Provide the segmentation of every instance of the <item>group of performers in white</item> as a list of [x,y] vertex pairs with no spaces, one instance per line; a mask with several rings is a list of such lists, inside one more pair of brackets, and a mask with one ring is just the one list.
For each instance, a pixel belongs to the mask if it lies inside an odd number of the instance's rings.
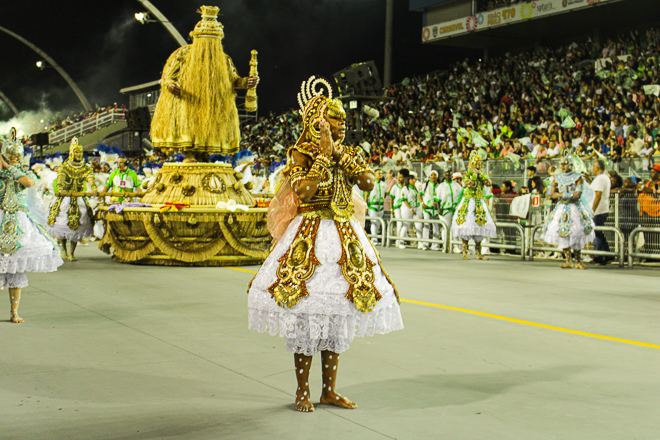
[[[431,170],[426,183],[421,185],[415,174],[406,169],[399,170],[396,183],[388,190],[381,170],[374,171],[377,180],[373,190],[363,194],[368,206],[367,216],[371,218],[384,218],[385,201],[390,198],[392,221],[396,222],[396,247],[406,249],[405,241],[418,241],[418,249],[440,250],[439,243],[446,240],[447,231],[451,231],[451,236],[461,239],[463,259],[469,259],[470,242],[474,243],[477,259],[485,260],[482,244],[489,238],[497,238],[496,223],[489,205],[492,195],[490,178],[483,172],[482,157],[475,152],[470,158],[469,165],[464,173],[447,170],[440,184],[437,170]],[[585,269],[581,257],[581,250],[595,238],[593,212],[590,207],[593,195],[591,188],[582,178],[582,174],[574,171],[574,157],[566,156],[561,161],[561,171],[552,176],[552,187],[549,192],[550,198],[558,202],[543,230],[542,240],[559,248],[567,260],[559,267]],[[383,223],[374,219],[369,224],[373,244],[379,244]],[[441,220],[447,227],[443,228],[436,220]],[[410,227],[414,227],[414,238],[410,233]],[[396,219],[419,220],[402,222]]]

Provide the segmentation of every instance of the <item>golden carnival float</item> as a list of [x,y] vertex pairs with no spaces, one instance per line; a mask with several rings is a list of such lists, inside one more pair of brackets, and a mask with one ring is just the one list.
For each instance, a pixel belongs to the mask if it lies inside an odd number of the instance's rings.
[[182,153],[186,159],[179,163],[167,163],[144,188],[147,192],[139,195],[134,192],[113,195],[127,196],[139,203],[118,202],[114,205],[100,207],[98,213],[105,225],[105,234],[99,246],[117,261],[124,263],[195,266],[245,265],[261,263],[267,256],[272,238],[267,230],[266,207],[255,207],[255,200],[249,192],[251,184],[241,182],[243,175],[227,164],[208,163],[208,154],[234,154],[238,152],[240,139],[239,123],[235,100],[235,89],[247,89],[246,110],[256,111],[256,87],[258,83],[256,51],[252,51],[249,77],[239,77],[230,57],[225,54],[222,46],[223,26],[217,21],[218,7],[202,6],[199,11],[203,17],[191,33],[192,44],[179,48],[169,57],[163,70],[160,95],[151,125],[151,138],[154,146],[169,154]]

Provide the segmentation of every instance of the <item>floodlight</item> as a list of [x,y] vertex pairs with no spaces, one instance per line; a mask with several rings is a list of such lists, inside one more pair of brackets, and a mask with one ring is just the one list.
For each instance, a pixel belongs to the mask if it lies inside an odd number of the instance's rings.
[[137,21],[138,21],[142,24],[147,24],[145,23],[149,22],[149,13],[147,12],[137,12],[139,13],[135,13],[135,17]]

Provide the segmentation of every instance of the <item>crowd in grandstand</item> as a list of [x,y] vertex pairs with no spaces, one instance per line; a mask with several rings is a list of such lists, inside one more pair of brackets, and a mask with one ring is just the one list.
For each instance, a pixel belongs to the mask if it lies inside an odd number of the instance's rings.
[[48,127],[48,131],[52,133],[53,132],[93,117],[116,110],[126,110],[125,104],[119,105],[115,103],[112,105],[101,107],[96,107],[95,109],[85,112],[72,112],[65,116],[58,112],[48,119],[44,121],[44,125]]
[[[548,48],[471,63],[466,60],[445,70],[406,80],[389,88],[386,93],[394,100],[376,106],[380,117],[364,119],[365,141],[363,145],[373,166],[381,166],[391,161],[398,167],[410,165],[410,161],[452,162],[467,158],[474,149],[481,149],[490,160],[507,160],[516,164],[524,158],[533,161],[540,175],[548,173],[551,160],[569,151],[584,159],[602,158],[613,165],[639,157],[644,160],[644,168],[651,166],[660,153],[655,142],[659,131],[660,101],[660,70],[657,62],[660,34],[656,28],[643,33],[629,33],[597,44],[591,41],[554,49]],[[256,125],[244,127],[244,141],[261,159],[262,170],[274,170],[272,164],[282,164],[287,148],[297,140],[300,130],[297,112],[292,110],[284,114],[260,118]]]

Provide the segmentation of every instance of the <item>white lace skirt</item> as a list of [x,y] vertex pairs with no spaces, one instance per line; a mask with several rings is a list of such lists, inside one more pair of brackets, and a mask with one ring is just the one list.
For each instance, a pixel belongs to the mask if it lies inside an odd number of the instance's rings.
[[87,212],[87,208],[82,197],[78,197],[78,204],[81,214],[80,223],[80,227],[75,231],[70,228],[68,224],[68,210],[70,206],[70,197],[64,197],[60,206],[60,211],[57,217],[54,225],[47,225],[47,230],[53,237],[72,241],[79,242],[84,238],[92,235],[94,226],[91,220],[90,213]]
[[[314,274],[306,283],[309,295],[300,299],[297,304],[289,308],[279,307],[267,289],[277,281],[278,260],[290,247],[302,219],[300,215],[292,221],[287,230],[262,266],[251,284],[248,299],[248,316],[250,329],[286,338],[286,349],[293,352],[312,356],[321,349],[339,353],[346,351],[354,338],[387,333],[404,328],[399,306],[392,286],[377,263],[373,268],[375,277],[374,285],[382,296],[374,309],[368,313],[361,312],[345,296],[350,286],[343,276],[338,262],[342,252],[338,234],[334,221],[325,219],[320,221],[315,246],[315,253],[321,265],[317,266]],[[373,262],[378,261],[374,248],[359,223],[352,220],[352,225],[368,258]]]
[[[497,238],[496,225],[484,199],[462,198],[453,215],[452,224],[452,235],[463,240],[468,240],[472,239],[479,242],[486,237]],[[476,219],[476,203],[480,203],[485,213],[486,220],[486,224],[482,226],[477,224]],[[468,211],[465,222],[460,225],[457,224],[458,214],[461,208],[465,203],[468,203]]]
[[[23,233],[19,241],[21,248],[13,254],[7,257],[0,255],[0,273],[11,274],[18,274],[28,272],[51,272],[56,271],[58,267],[62,265],[63,261],[56,246],[41,232],[25,212],[19,211],[17,214],[18,226]],[[0,219],[4,218],[4,212],[0,209]]]
[[[584,248],[588,242],[594,242],[595,236],[593,219],[584,211],[584,215],[587,216],[583,219],[583,209],[580,205],[573,203],[568,204],[558,204],[551,216],[540,239],[549,244],[557,245],[560,250],[570,248],[576,250],[580,250]],[[565,237],[560,236],[561,220],[566,206],[570,211],[570,224],[568,228],[569,234]],[[583,220],[589,225],[591,232],[588,234],[585,233],[585,227]]]

